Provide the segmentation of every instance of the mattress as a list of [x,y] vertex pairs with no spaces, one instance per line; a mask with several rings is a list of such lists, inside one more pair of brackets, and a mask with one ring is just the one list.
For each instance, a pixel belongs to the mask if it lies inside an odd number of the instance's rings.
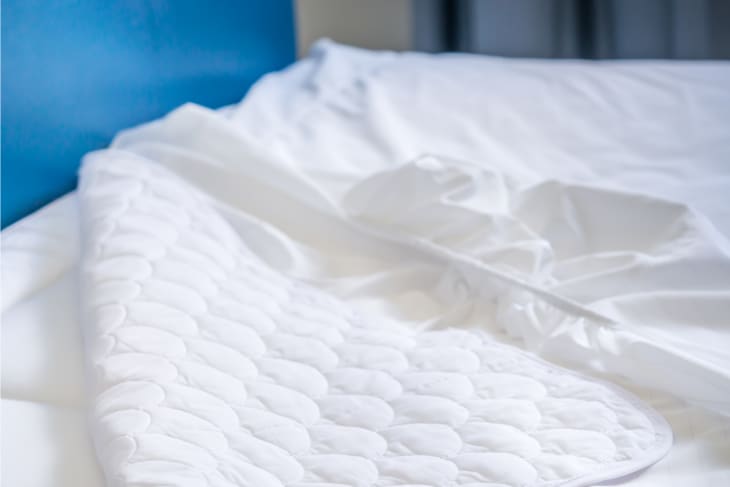
[[[496,341],[529,349],[563,365],[621,384],[660,412],[670,423],[675,439],[668,456],[641,475],[621,479],[629,485],[721,485],[729,481],[728,420],[707,409],[722,410],[728,399],[721,394],[727,359],[727,336],[721,321],[727,308],[726,245],[720,190],[728,185],[719,161],[726,156],[728,128],[721,114],[729,99],[719,87],[727,80],[727,67],[716,64],[689,66],[620,63],[599,68],[571,62],[558,69],[568,86],[557,86],[552,64],[465,56],[439,57],[369,53],[324,43],[306,60],[261,82],[241,104],[218,116],[189,106],[160,124],[121,135],[114,147],[166,163],[213,198],[211,204],[271,269],[332,294],[355,309],[403,322],[418,330],[458,326],[479,329]],[[79,486],[103,483],[82,420],[87,394],[84,389],[78,283],[79,235],[78,199],[74,193],[3,232],[3,406],[14,427],[4,427],[3,446],[18,459],[4,464],[3,479],[10,484],[48,485],[53,464]],[[573,206],[606,223],[605,205],[626,205],[622,216],[650,207],[658,223],[645,233],[662,236],[662,241],[611,242],[614,248],[568,248],[559,244],[565,226],[529,219],[540,213],[530,201],[551,205],[553,215]],[[502,307],[503,319],[489,322],[494,310],[470,309],[463,290],[486,285],[520,289],[506,301],[521,306],[538,296],[545,307],[531,308],[539,323],[521,320],[519,310]],[[209,175],[237,158],[225,153],[231,138],[243,138],[238,160],[259,161],[252,178],[261,184],[224,188]],[[683,380],[668,384],[650,367],[642,374],[624,366],[650,365],[653,352],[674,361],[679,374],[703,373],[709,387],[695,387]],[[565,113],[551,118],[553,129],[573,137],[547,136],[543,103],[504,103],[532,90],[516,89],[523,82],[540,86]],[[182,144],[185,150],[218,160],[198,167],[159,149],[178,133],[210,134]],[[681,122],[695,128],[687,136],[697,164],[690,174],[662,130],[675,130]],[[659,119],[655,110],[674,96],[683,97],[691,121]],[[11,447],[32,440],[41,446],[43,468],[29,469],[28,450]],[[476,224],[495,229],[503,242],[485,241],[483,236],[462,233]],[[585,341],[592,328],[612,331],[616,322],[629,334]],[[556,229],[555,235],[519,234],[522,227]],[[295,196],[295,201],[266,205],[278,191]],[[586,232],[585,217],[572,213],[572,229]],[[615,98],[623,97],[624,111],[605,108]],[[638,283],[627,292],[617,292],[628,276]],[[349,224],[331,224],[332,206]],[[581,323],[554,317],[581,311]],[[619,225],[612,234],[625,235],[641,231]],[[713,121],[712,129],[700,134],[695,124]],[[653,341],[663,345],[653,350],[632,345]],[[551,242],[554,255],[540,248],[540,240]],[[605,89],[619,78],[626,90]],[[622,260],[627,247],[634,248],[633,260]],[[713,278],[703,261],[719,269]],[[448,222],[467,222],[460,228],[449,228]],[[563,102],[551,89],[565,90]],[[580,241],[569,231],[563,241]],[[627,114],[637,125],[625,128]],[[680,304],[661,315],[669,302]],[[539,324],[550,323],[549,334]],[[591,266],[591,272],[573,273]]]

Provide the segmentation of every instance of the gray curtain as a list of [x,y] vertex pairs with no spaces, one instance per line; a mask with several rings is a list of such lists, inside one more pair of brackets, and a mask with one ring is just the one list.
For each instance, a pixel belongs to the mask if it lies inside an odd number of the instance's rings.
[[414,42],[417,49],[431,52],[448,51],[461,51],[517,57],[609,59],[730,59],[730,0],[413,0],[415,25]]

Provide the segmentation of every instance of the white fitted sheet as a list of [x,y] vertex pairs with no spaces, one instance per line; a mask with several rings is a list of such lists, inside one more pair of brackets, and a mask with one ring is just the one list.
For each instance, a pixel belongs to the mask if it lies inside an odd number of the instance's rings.
[[94,453],[86,426],[85,413],[81,409],[53,405],[45,402],[2,399],[3,429],[1,441],[3,454],[2,484],[10,486],[44,487],[55,486],[80,486],[87,487],[104,485],[102,476],[97,466]]
[[730,62],[624,61],[529,60],[458,54],[428,55],[412,53],[369,52],[320,40],[309,58],[260,82],[230,116],[274,152],[315,174],[331,175],[333,187],[348,179],[343,174],[366,175],[401,164],[424,154],[438,154],[476,163],[513,177],[521,186],[548,178],[593,184],[681,201],[702,212],[724,233],[730,236],[730,212],[723,192],[730,184],[729,158]]
[[[322,43],[311,59],[264,81],[229,116],[278,157],[299,168],[337,195],[356,180],[406,161],[425,151],[485,162],[524,185],[544,179],[548,175],[622,189],[645,190],[656,196],[670,197],[701,209],[726,234],[728,217],[721,190],[728,188],[728,173],[720,163],[728,158],[726,109],[729,100],[720,83],[727,78],[727,66],[710,63],[687,69],[668,63],[657,63],[653,71],[640,64],[620,63],[607,73],[593,74],[580,63],[566,63],[561,74],[555,74],[550,63],[455,56],[440,61],[418,55],[371,54]],[[73,195],[28,218],[3,233],[3,399],[14,400],[9,408],[18,424],[33,423],[42,409],[49,417],[62,418],[53,407],[79,414],[84,402],[76,297],[77,214]],[[730,431],[726,420],[655,391],[630,386],[638,395],[665,415],[675,432],[675,444],[667,458],[627,485],[720,485],[730,482]],[[85,435],[68,436],[68,430],[5,428],[3,433],[4,451],[25,435],[49,447],[50,455],[61,455],[68,444],[85,444]],[[39,486],[48,478],[48,469],[5,469],[2,480],[29,479]],[[716,353],[724,341],[710,329],[706,334],[692,329],[694,347]],[[100,482],[92,462],[78,462],[90,484]],[[524,93],[555,95],[549,110]],[[19,466],[32,459],[28,450],[17,449]],[[669,109],[678,100],[684,100],[679,114]],[[687,135],[681,142],[670,135],[677,132]],[[555,117],[555,104],[568,110]],[[552,126],[559,134],[546,134],[545,127]],[[693,160],[692,170],[687,172],[687,160]],[[623,108],[600,110],[611,104]],[[686,331],[686,322],[674,325]]]

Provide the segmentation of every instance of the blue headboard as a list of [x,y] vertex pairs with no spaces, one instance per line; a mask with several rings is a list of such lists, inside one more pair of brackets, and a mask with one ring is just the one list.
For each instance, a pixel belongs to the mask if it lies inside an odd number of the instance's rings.
[[6,226],[73,188],[80,159],[88,151],[105,147],[117,131],[158,117],[188,101],[215,107],[239,101],[252,83],[264,73],[282,68],[296,58],[292,0],[2,0],[2,227]]

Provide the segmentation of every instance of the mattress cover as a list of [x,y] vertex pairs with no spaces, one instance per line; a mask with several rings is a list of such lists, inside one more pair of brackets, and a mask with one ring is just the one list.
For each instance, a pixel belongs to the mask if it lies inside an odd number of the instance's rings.
[[110,485],[189,485],[314,486],[326,484],[357,485],[431,485],[580,486],[632,474],[664,456],[672,441],[669,427],[660,416],[629,394],[572,374],[491,340],[478,330],[416,331],[384,317],[367,319],[319,290],[282,277],[262,263],[192,188],[146,161],[114,151],[89,158],[82,171],[80,195],[86,239],[84,261],[88,354],[98,393],[92,411],[100,459]]
[[[586,182],[531,174],[520,181],[503,163],[519,164],[519,158],[497,158],[482,146],[463,143],[473,153],[410,159],[393,156],[414,139],[400,130],[372,132],[371,120],[355,115],[378,107],[372,121],[408,114],[412,107],[396,103],[376,91],[399,83],[379,85],[377,73],[395,74],[412,68],[385,70],[380,61],[393,56],[349,51],[339,46],[324,45],[318,54],[291,71],[264,81],[242,105],[221,116],[188,106],[162,122],[120,136],[101,167],[125,166],[127,159],[144,159],[144,167],[162,165],[186,181],[212,211],[211,222],[220,217],[263,270],[302,288],[320,298],[365,316],[353,325],[396,330],[400,321],[410,338],[442,329],[441,336],[478,334],[481,346],[494,340],[525,346],[558,363],[605,373],[615,382],[619,375],[645,385],[637,389],[666,415],[681,440],[668,458],[674,462],[627,481],[634,485],[668,485],[673,482],[718,486],[728,479],[726,422],[647,391],[646,387],[658,387],[721,411],[724,407],[726,343],[721,317],[727,302],[724,276],[725,239],[717,233],[717,212],[708,220],[677,202],[687,200],[680,193],[671,201],[615,190],[622,185],[610,176]],[[3,336],[8,322],[32,321],[34,293],[75,281],[77,228],[75,195],[50,208],[56,217],[45,221],[44,231],[3,232],[3,275],[13,275],[10,298],[4,299]],[[3,398],[9,390],[38,400],[83,403],[77,377],[70,378],[71,392],[21,380],[6,381],[6,357],[15,356],[3,340]],[[647,207],[658,221],[647,230],[657,239],[630,239],[643,250],[626,262],[626,235],[644,230],[620,225],[597,239],[597,229]],[[98,451],[124,451],[125,439],[111,445],[98,441],[113,423],[117,433],[142,427],[141,414],[131,414],[128,421],[94,421]],[[98,369],[101,384],[120,379],[112,374],[170,373],[167,367],[113,367],[95,345],[91,358],[105,365]],[[138,233],[149,229],[150,220],[139,219],[137,204],[114,206],[113,199],[85,207],[103,217],[118,211],[137,213],[131,224]],[[282,119],[268,132],[246,118],[268,102],[270,120],[299,107],[302,118]],[[591,206],[620,206],[619,216],[602,214],[598,228],[585,226],[596,216],[575,211]],[[146,463],[135,467],[156,481],[183,466]],[[122,272],[125,282],[141,277],[134,273],[145,267],[119,261],[100,272]],[[550,202],[551,213],[571,216],[563,221],[529,220],[541,203]],[[174,210],[154,225],[156,237],[169,238],[166,225],[176,225]],[[136,470],[118,457],[102,457],[107,473],[116,466],[129,475]],[[463,231],[476,225],[504,238],[494,241]],[[89,316],[84,327],[94,344],[101,317]],[[661,433],[647,455],[639,455],[647,465],[662,449]],[[344,150],[355,139],[347,135],[349,120],[359,126],[361,142]],[[564,455],[566,472],[591,463]],[[167,422],[163,434],[171,437],[191,429]],[[443,394],[465,394],[465,382],[454,379],[456,386],[439,390]],[[626,275],[642,284],[616,296],[616,287],[627,285]],[[333,97],[332,80],[352,82]],[[586,247],[565,249],[560,241],[577,239]],[[511,394],[492,383],[480,393]],[[211,432],[203,442],[214,450],[220,437]],[[598,245],[614,238],[624,247],[611,250]],[[596,386],[610,397],[627,400],[626,394]],[[667,382],[667,358],[680,375]],[[428,459],[418,459],[399,470],[402,479],[410,465],[428,465]],[[210,280],[196,273],[186,276],[202,286]],[[395,194],[401,196],[391,213],[386,201]],[[164,340],[143,340],[145,346],[167,346]],[[707,151],[698,154],[699,166],[712,159]],[[496,475],[466,468],[462,475]],[[274,383],[290,375],[261,375]],[[200,383],[211,388],[222,377],[209,378]],[[662,193],[662,182],[648,187],[648,192]],[[298,472],[278,465],[267,472]],[[157,299],[176,294],[158,288]],[[550,445],[565,454],[571,444]],[[84,233],[86,242],[97,241],[94,232]],[[271,310],[272,299],[255,302]],[[460,136],[460,125],[444,141]],[[536,444],[522,437],[527,452]],[[653,322],[673,327],[664,333]],[[93,261],[92,253],[82,252],[85,262]],[[717,125],[713,134],[722,135],[725,126]],[[514,446],[519,440],[500,431]],[[605,279],[628,270],[620,280]],[[92,296],[95,285],[79,294]],[[117,189],[139,195],[122,184]],[[188,371],[184,380],[201,375]],[[573,481],[592,482],[590,475]],[[704,104],[694,116],[703,118]],[[171,211],[159,204],[154,211]],[[518,361],[533,362],[517,353]],[[238,389],[221,386],[216,392]],[[424,145],[435,139],[423,136]]]

